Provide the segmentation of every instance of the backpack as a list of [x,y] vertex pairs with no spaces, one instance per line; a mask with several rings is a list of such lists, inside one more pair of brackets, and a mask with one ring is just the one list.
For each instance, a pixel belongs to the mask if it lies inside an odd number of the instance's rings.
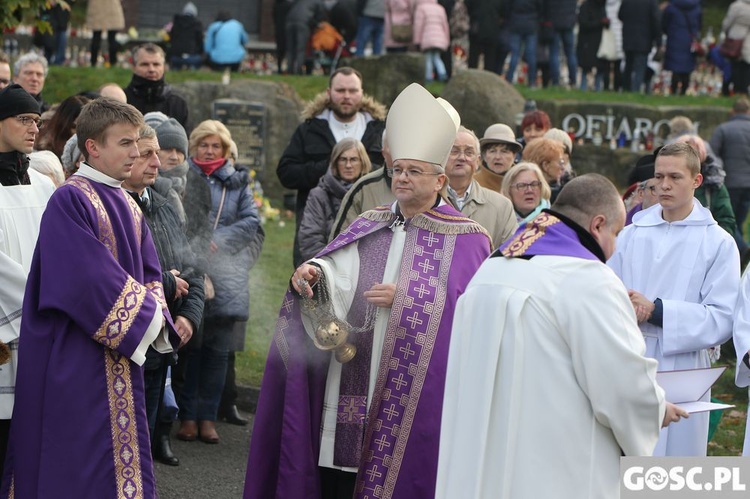
[[468,9],[464,1],[465,0],[457,0],[451,12],[449,20],[450,35],[451,39],[457,39],[463,37],[468,33],[470,25],[470,19]]

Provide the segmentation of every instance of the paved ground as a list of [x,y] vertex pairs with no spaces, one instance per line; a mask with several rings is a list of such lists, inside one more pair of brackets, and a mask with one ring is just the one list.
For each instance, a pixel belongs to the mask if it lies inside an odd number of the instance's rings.
[[176,468],[155,462],[155,472],[160,499],[241,499],[242,495],[248,455],[252,421],[252,416],[243,410],[243,415],[250,417],[250,425],[243,427],[235,426],[224,423],[217,423],[217,429],[222,441],[216,445],[211,445],[200,442],[182,442],[173,437],[179,425],[175,423],[172,438],[173,451],[180,460],[180,464]]

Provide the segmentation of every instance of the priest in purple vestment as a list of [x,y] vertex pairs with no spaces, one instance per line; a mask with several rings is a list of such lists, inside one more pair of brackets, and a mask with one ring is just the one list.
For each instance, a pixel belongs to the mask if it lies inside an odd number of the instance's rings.
[[423,87],[413,83],[393,102],[386,125],[393,160],[392,189],[397,202],[365,212],[323,250],[295,271],[281,310],[267,364],[253,430],[244,495],[245,499],[349,498],[430,498],[434,496],[445,370],[455,302],[491,248],[488,232],[449,206],[440,195],[446,181],[444,167],[461,120],[449,103],[432,97]]
[[86,162],[53,195],[42,218],[39,237],[30,270],[23,306],[16,398],[1,496],[29,499],[55,497],[103,499],[110,498],[157,498],[146,415],[142,367],[149,344],[163,353],[177,347],[180,339],[175,331],[164,300],[159,262],[150,232],[137,203],[120,187],[123,180],[129,177],[138,154],[137,139],[144,119],[133,106],[104,98],[90,102],[82,110],[77,125],[78,142]]

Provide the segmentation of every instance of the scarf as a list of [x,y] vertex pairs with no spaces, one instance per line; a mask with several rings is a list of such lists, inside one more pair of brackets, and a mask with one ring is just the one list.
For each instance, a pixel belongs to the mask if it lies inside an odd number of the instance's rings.
[[178,193],[181,198],[184,197],[186,185],[186,177],[189,166],[186,160],[183,163],[169,170],[160,170],[158,175],[170,181],[174,190]]
[[227,158],[220,158],[215,160],[209,161],[200,161],[195,158],[192,158],[193,163],[197,166],[208,176],[209,176],[217,170],[227,162]]
[[21,185],[27,185],[31,183],[28,175],[29,159],[27,155],[17,151],[10,151],[12,152],[0,153],[0,185],[6,186]]

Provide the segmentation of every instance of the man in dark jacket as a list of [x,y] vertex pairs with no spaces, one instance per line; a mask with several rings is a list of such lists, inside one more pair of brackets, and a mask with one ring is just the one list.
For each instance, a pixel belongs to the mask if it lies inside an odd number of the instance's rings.
[[170,117],[175,118],[185,129],[189,133],[192,129],[189,125],[189,116],[187,103],[183,98],[175,93],[170,85],[166,83],[164,78],[165,68],[165,54],[162,48],[152,43],[146,43],[135,48],[132,53],[133,63],[133,74],[130,84],[124,89],[127,97],[127,102],[132,105],[144,115],[149,112],[159,111]]
[[[158,156],[159,146],[155,131],[149,126],[140,132],[139,146],[140,156],[134,164],[130,178],[123,182],[123,188],[129,192],[141,208],[153,237],[162,271],[162,281],[166,302],[180,336],[189,339],[201,323],[204,305],[204,286],[203,279],[204,269],[195,268],[195,258],[177,214],[156,182],[160,163]],[[171,424],[176,412],[168,416],[160,410],[166,373],[166,366],[173,360],[173,354],[161,354],[152,348],[147,351],[144,372],[147,411],[152,438],[152,451],[155,459],[172,466],[178,465],[179,461],[172,452],[169,437]],[[167,192],[171,187],[171,182],[163,182]],[[161,412],[161,417],[156,417]]]
[[550,48],[550,66],[552,85],[560,85],[560,46],[562,42],[568,68],[568,81],[570,86],[575,88],[577,79],[577,62],[574,29],[576,22],[577,0],[546,0],[545,5],[545,21],[550,23],[553,30],[553,39]]
[[[330,77],[328,89],[310,102],[303,113],[305,121],[297,127],[277,166],[277,175],[282,185],[289,189],[297,189],[296,216],[298,231],[309,191],[317,185],[319,180],[328,169],[331,151],[336,143],[344,137],[353,137],[359,139],[364,145],[373,166],[383,164],[381,139],[384,128],[385,108],[370,97],[363,95],[361,74],[352,68],[342,67],[335,71]],[[298,241],[295,233],[294,252],[294,261],[295,267],[302,263]]]
[[661,34],[660,11],[656,0],[623,0],[618,15],[623,24],[622,30],[623,36],[623,49],[626,59],[625,68],[623,76],[624,89],[639,93],[644,82],[648,56],[654,46],[658,49],[661,47]]
[[[750,101],[745,97],[740,97],[734,102],[729,120],[716,128],[710,141],[711,150],[722,160],[726,174],[725,184],[729,192],[730,199],[740,233],[744,232],[744,227],[750,206]],[[738,243],[741,243],[741,235],[747,236],[747,234],[740,234]],[[744,242],[740,247],[745,247]]]
[[197,8],[192,2],[188,2],[184,7],[181,14],[176,14],[173,19],[172,28],[170,32],[170,44],[168,52],[170,67],[174,69],[180,69],[183,67],[198,69],[202,65],[203,59],[203,28],[201,22],[197,17]]
[[[503,0],[464,0],[470,17],[468,66],[472,68],[477,68],[480,54],[484,54],[484,69],[489,71],[502,72],[502,68],[507,51],[500,47],[499,30],[504,29],[505,17],[503,10]],[[502,61],[498,58],[502,52]]]

